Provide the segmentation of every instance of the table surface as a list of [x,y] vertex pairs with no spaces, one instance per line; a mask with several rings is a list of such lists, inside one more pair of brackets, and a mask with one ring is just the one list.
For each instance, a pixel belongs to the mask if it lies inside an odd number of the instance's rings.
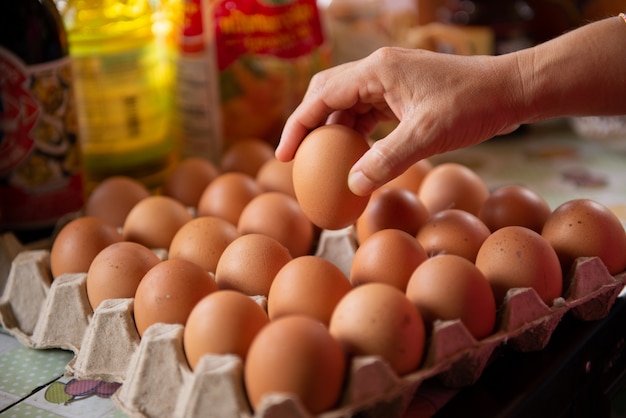
[[[626,224],[626,175],[624,171],[625,152],[605,144],[580,138],[571,129],[567,120],[558,120],[528,127],[523,134],[497,138],[476,146],[444,154],[431,158],[434,163],[449,161],[459,162],[475,170],[491,189],[504,185],[517,184],[528,186],[545,198],[552,208],[572,198],[590,198],[606,205]],[[65,390],[73,379],[64,375],[66,365],[72,358],[72,353],[61,350],[35,350],[24,347],[4,331],[0,329],[0,417],[125,417],[123,413],[117,410],[110,399],[93,394],[88,381],[83,396],[68,396]],[[452,391],[430,390],[427,384],[423,386],[411,408],[409,416],[430,416],[456,394]]]
[[561,119],[528,126],[523,134],[498,137],[477,146],[451,152],[431,158],[434,163],[449,161],[459,162],[471,168],[479,174],[490,189],[505,185],[517,184],[526,186],[536,191],[554,208],[565,201],[575,198],[588,198],[593,199],[609,207],[626,224],[626,173],[623,168],[626,157],[626,132],[623,138],[608,140],[588,140],[574,133],[567,120]]

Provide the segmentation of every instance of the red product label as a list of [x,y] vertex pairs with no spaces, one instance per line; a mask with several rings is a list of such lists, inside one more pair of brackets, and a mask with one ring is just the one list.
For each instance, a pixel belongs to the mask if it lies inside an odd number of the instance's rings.
[[184,18],[182,30],[182,35],[180,38],[180,48],[183,53],[192,53],[204,50],[205,46],[202,17],[202,9],[201,0],[184,0]]
[[7,49],[0,47],[0,228],[30,229],[50,225],[64,214],[81,209],[84,199],[80,161],[69,58],[28,67],[17,57]]
[[34,146],[34,139],[32,135],[33,128],[39,117],[39,106],[28,90],[25,89],[27,78],[18,61],[11,55],[0,54],[0,73],[2,77],[0,81],[0,103],[1,107],[0,120],[0,177],[8,174],[26,158]]
[[316,0],[271,1],[267,0],[240,0],[238,1],[223,1],[215,8],[214,15],[215,31],[219,69],[223,70],[244,54],[270,55],[286,59],[299,57],[310,53],[321,45],[324,40]]

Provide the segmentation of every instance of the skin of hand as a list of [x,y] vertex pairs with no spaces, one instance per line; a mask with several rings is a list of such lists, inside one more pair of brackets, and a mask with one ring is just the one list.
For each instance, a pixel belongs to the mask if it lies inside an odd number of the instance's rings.
[[616,17],[589,24],[538,46],[499,56],[463,56],[412,49],[383,47],[365,58],[328,69],[313,76],[303,100],[286,122],[275,156],[283,162],[292,159],[300,143],[311,130],[326,123],[342,123],[366,135],[371,133],[379,121],[398,120],[398,126],[385,137],[377,140],[352,168],[348,180],[351,190],[357,195],[366,195],[404,171],[415,162],[433,155],[479,143],[498,135],[513,131],[520,125],[559,116],[626,113],[626,54],[623,47],[626,36],[626,25],[620,17]]

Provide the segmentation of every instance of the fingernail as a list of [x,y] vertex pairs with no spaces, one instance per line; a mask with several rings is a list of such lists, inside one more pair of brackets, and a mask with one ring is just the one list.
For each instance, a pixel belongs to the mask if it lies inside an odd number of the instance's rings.
[[371,180],[366,177],[362,171],[355,171],[357,172],[350,173],[348,179],[348,185],[352,192],[357,195],[363,196],[367,195],[372,192],[375,188],[374,184]]

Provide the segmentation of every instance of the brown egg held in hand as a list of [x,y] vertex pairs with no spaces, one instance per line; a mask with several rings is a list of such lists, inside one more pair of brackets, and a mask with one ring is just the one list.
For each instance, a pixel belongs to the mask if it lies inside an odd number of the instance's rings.
[[220,173],[217,167],[207,159],[194,157],[184,159],[174,170],[165,181],[162,188],[162,194],[173,198],[179,201],[185,206],[197,208],[201,195],[208,186]]
[[150,196],[151,194],[144,184],[132,178],[124,176],[114,176],[106,179],[96,186],[88,198],[85,207],[85,215],[90,216],[97,217],[117,227],[122,227],[127,216],[131,209],[141,200]]
[[244,173],[255,178],[259,170],[263,165],[267,161],[274,158],[274,147],[262,139],[250,137],[237,140],[230,145],[224,152],[220,161],[220,167],[223,172],[237,172]]
[[444,254],[429,258],[417,267],[411,276],[407,286],[406,293],[407,297],[419,311],[424,321],[428,333],[432,332],[433,322],[437,320],[451,320],[460,319],[474,338],[479,340],[488,336],[493,332],[496,319],[496,308],[495,299],[490,284],[482,273],[472,262],[461,256],[450,254]]
[[421,364],[425,346],[425,327],[419,311],[415,308],[402,291],[386,283],[369,283],[354,288],[339,301],[332,315],[329,328],[331,334],[339,341],[346,352],[351,356],[376,355],[384,359],[399,376],[412,372]]
[[490,230],[479,218],[472,214],[463,210],[455,209],[444,209],[434,214],[418,231],[416,238],[429,256],[441,254],[454,254],[462,256],[473,263],[481,246],[485,240],[490,234]]
[[261,194],[263,190],[253,177],[247,174],[236,172],[228,172],[220,175],[212,181],[202,194],[199,201],[197,211],[199,216],[215,216],[223,218],[236,226],[239,220],[240,215],[246,205],[255,197]]
[[140,336],[144,334],[147,328],[156,323],[175,324],[185,324],[193,308],[202,298],[218,289],[216,284],[210,273],[193,263],[185,260],[166,260],[159,263],[147,272],[140,282],[135,293],[134,310],[135,323]]
[[558,255],[564,274],[568,273],[576,258],[581,257],[599,257],[607,268],[610,273],[614,275],[620,273],[626,269],[626,233],[622,224],[617,216],[607,207],[590,199],[573,199],[562,204],[555,209],[546,221],[541,234],[555,250]]
[[328,325],[332,313],[336,305],[352,288],[348,279],[339,268],[326,259],[312,255],[295,258],[288,262],[278,271],[271,285],[268,297],[268,314],[271,320],[288,315],[298,314],[310,316]]
[[399,188],[383,188],[373,193],[363,213],[360,215],[355,224],[358,242],[363,242],[375,232],[385,229],[399,229],[404,231],[413,236],[415,236],[421,226],[426,222],[429,217],[428,211],[415,194],[405,189]]
[[171,242],[174,236],[182,226],[193,218],[192,215],[182,203],[170,197],[164,196],[151,196],[137,203],[128,215],[124,224],[123,231],[123,235],[125,240],[139,243],[149,248],[154,249],[160,248],[165,249],[169,248]]
[[274,393],[288,393],[298,398],[305,409],[312,414],[319,414],[332,408],[338,403],[343,388],[347,365],[345,355],[339,343],[330,334],[325,326],[317,320],[302,315],[290,315],[271,322],[260,331],[250,347],[244,369],[245,388],[252,408],[257,411],[265,396]]
[[201,216],[191,220],[183,225],[176,233],[171,242],[169,249],[169,259],[182,259],[193,262],[209,272],[215,273],[219,259],[227,246],[239,236],[235,226],[223,219],[215,216]]
[[551,209],[547,202],[536,192],[526,187],[517,185],[501,186],[493,191],[488,198],[483,204],[479,212],[478,216],[492,232],[505,226],[511,226],[513,225],[524,226],[537,232],[541,233],[544,223],[551,213]]
[[546,305],[552,306],[554,299],[562,296],[563,284],[563,277],[557,254],[549,243],[539,234],[526,227],[516,226],[507,226],[494,231],[484,242],[477,255],[475,264],[491,284],[495,299],[498,307],[502,304],[508,291],[513,288],[533,288]]
[[125,241],[110,245],[102,250],[93,260],[88,271],[86,285],[88,299],[94,311],[106,299],[126,298],[133,298],[140,281],[150,269],[161,261],[155,253],[146,247],[133,242]]
[[389,284],[404,292],[412,272],[428,257],[426,253],[415,237],[400,229],[385,229],[376,232],[369,237],[357,248],[352,261],[350,273],[350,282],[355,286],[373,282],[381,282]]
[[99,252],[110,245],[123,240],[122,236],[114,226],[99,218],[86,216],[77,218],[69,222],[62,228],[54,239],[50,252],[50,264],[52,277],[56,278],[63,274],[70,273],[87,273],[92,262]]
[[312,248],[314,235],[314,226],[304,213],[295,198],[280,192],[265,192],[252,199],[246,206],[241,213],[237,227],[240,234],[259,233],[270,236],[284,245],[293,257],[297,257],[309,254]]
[[186,358],[193,371],[203,355],[210,354],[218,355],[225,354],[231,354],[236,355],[245,363],[249,347],[259,331],[270,322],[264,309],[250,297],[236,291],[223,290],[211,293],[199,301],[192,310],[186,322],[183,337],[183,345]]
[[354,164],[369,148],[367,140],[358,132],[346,126],[340,125],[326,125],[315,129],[307,135],[298,148],[294,157],[293,176],[294,188],[297,199],[304,212],[313,223],[321,228],[332,230],[341,229],[352,225],[361,214],[367,205],[369,197],[355,195],[348,187],[348,175],[351,168]]
[[489,191],[483,180],[479,177],[477,173],[465,166],[457,163],[443,163],[432,168],[423,179],[418,192],[418,196],[431,215],[444,209],[461,209],[477,216],[481,207],[489,195]]
[[220,289],[229,289],[236,290],[250,296],[268,296],[271,285],[277,273],[292,257],[288,249],[277,240],[264,234],[251,233],[238,237],[225,248],[219,259],[215,273],[215,279]]

